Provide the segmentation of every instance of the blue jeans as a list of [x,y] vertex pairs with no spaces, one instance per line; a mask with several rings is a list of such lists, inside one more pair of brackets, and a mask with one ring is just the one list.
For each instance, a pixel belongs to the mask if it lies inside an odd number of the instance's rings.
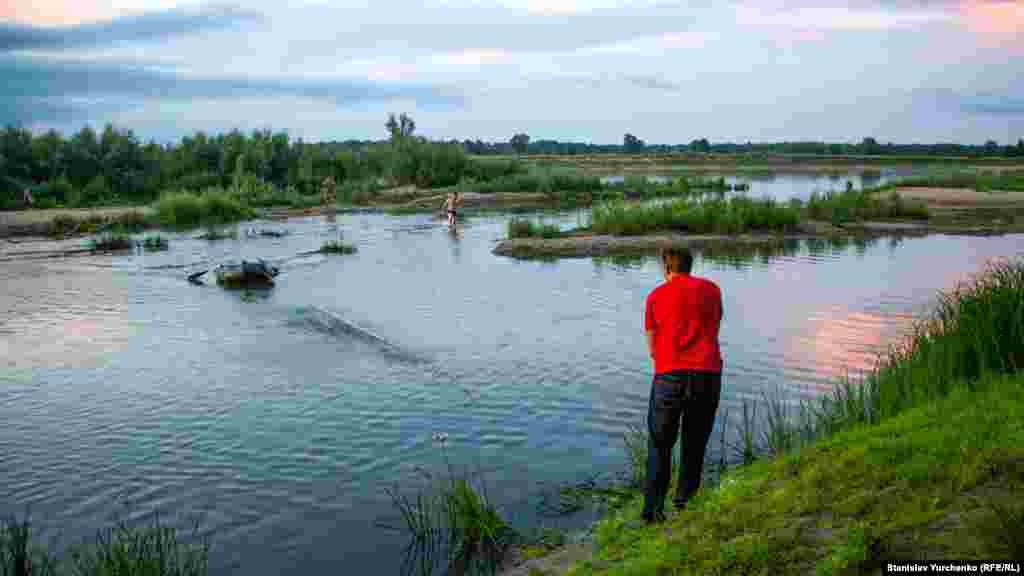
[[654,375],[649,404],[648,423],[649,438],[646,476],[644,486],[644,517],[649,519],[664,514],[664,503],[670,482],[673,449],[678,435],[682,434],[680,467],[677,489],[672,502],[680,509],[698,489],[700,485],[706,447],[711,434],[721,393],[721,373],[683,370]]

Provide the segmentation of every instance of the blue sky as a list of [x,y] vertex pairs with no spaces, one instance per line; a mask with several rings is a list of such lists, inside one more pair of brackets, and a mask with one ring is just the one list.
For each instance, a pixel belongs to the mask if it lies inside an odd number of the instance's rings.
[[421,134],[434,138],[506,140],[519,131],[541,138],[616,144],[626,131],[652,143],[685,143],[701,137],[714,141],[859,140],[866,136],[897,142],[1015,142],[1024,136],[1024,0],[903,0],[812,3],[798,0],[676,2],[592,0],[507,0],[489,3],[466,0],[333,2],[302,0],[251,0],[243,4],[154,0],[75,1],[21,0],[0,7],[0,122],[67,131],[108,122],[134,130],[144,139],[169,140],[194,131],[270,128],[310,140],[384,138],[387,112],[411,113]]

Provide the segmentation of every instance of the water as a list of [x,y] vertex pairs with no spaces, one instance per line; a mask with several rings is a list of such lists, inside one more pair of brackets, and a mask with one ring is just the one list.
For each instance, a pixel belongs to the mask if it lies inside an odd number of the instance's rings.
[[[747,193],[753,197],[769,196],[783,201],[795,198],[806,200],[814,193],[845,190],[848,182],[856,189],[880,186],[914,174],[913,169],[885,167],[877,171],[868,171],[853,173],[780,173],[776,172],[731,174],[723,176],[728,184],[747,183],[750,188]],[[652,183],[667,183],[674,177],[663,175],[646,175],[645,178]],[[625,182],[625,176],[621,175],[603,176],[601,182],[613,184]]]
[[[505,215],[470,217],[457,237],[428,216],[339,215],[334,226],[317,217],[262,225],[290,230],[291,236],[206,242],[177,234],[168,252],[0,263],[0,363],[0,516],[30,509],[45,541],[71,542],[89,536],[115,514],[133,523],[157,509],[170,524],[186,528],[197,517],[213,539],[212,573],[258,575],[289,573],[397,573],[405,539],[379,525],[399,522],[384,487],[418,488],[424,471],[439,473],[450,463],[483,470],[490,495],[517,527],[585,525],[593,516],[551,519],[538,516],[539,495],[546,487],[623,469],[622,433],[645,416],[651,374],[642,336],[642,299],[661,279],[657,264],[648,258],[621,262],[585,259],[537,262],[498,258],[490,251],[505,232]],[[788,255],[728,263],[698,257],[694,273],[714,279],[723,289],[724,407],[737,423],[740,402],[779,392],[792,401],[826,391],[844,373],[870,368],[877,352],[904,335],[913,319],[927,310],[937,290],[952,288],[990,258],[1024,255],[1024,237],[931,237],[836,247],[799,245]],[[184,276],[225,259],[261,256],[281,263],[282,273],[274,290],[245,293],[188,285]],[[293,257],[339,235],[360,248],[353,256]],[[432,439],[436,432],[449,435],[445,451]]]

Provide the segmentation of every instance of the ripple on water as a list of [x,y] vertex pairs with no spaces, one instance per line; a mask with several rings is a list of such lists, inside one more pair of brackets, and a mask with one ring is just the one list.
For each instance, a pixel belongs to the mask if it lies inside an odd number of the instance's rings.
[[[410,488],[421,485],[423,470],[442,472],[446,461],[485,469],[499,503],[513,518],[533,514],[537,485],[571,481],[621,465],[623,431],[644,421],[650,385],[650,365],[642,346],[642,298],[662,279],[656,261],[647,258],[623,267],[578,260],[543,265],[494,257],[492,240],[504,234],[504,217],[478,218],[457,240],[422,217],[339,216],[337,229],[361,248],[353,257],[286,260],[336,234],[315,218],[287,223],[291,237],[210,244],[176,236],[168,253],[59,263],[2,263],[5,292],[0,298],[0,347],[10,359],[0,387],[0,502],[33,503],[33,512],[53,518],[47,529],[80,525],[87,535],[125,501],[140,514],[159,509],[185,528],[187,515],[203,513],[203,529],[215,537],[213,568],[216,573],[274,574],[291,564],[343,557],[354,573],[369,573],[401,552],[397,535],[370,528],[393,512],[382,487],[398,481]],[[958,241],[928,239],[841,249],[801,246],[797,252],[733,265],[699,259],[699,270],[719,283],[729,303],[722,339],[727,362],[719,429],[734,435],[741,403],[781,389],[788,403],[826,391],[847,367],[864,363],[900,335],[931,301],[934,292],[977,268],[980,256],[1020,253],[1018,237]],[[195,288],[179,280],[180,268],[146,269],[266,255],[289,263],[276,288],[255,300],[212,288]],[[377,339],[423,361],[410,363],[374,348]],[[432,437],[437,431],[449,434],[444,451]],[[296,311],[327,311],[311,322]],[[930,265],[939,250],[943,267]]]

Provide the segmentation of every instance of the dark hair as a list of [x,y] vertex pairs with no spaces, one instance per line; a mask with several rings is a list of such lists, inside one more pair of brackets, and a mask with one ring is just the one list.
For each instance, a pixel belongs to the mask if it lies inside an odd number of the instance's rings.
[[666,271],[670,273],[677,273],[690,274],[693,262],[693,255],[689,248],[683,247],[667,247],[661,249],[660,254],[661,260]]

